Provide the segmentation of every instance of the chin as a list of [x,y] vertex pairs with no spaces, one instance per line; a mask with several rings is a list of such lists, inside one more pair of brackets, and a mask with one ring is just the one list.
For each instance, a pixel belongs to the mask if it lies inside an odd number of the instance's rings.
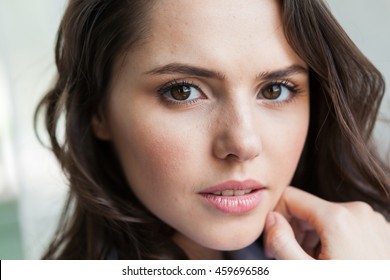
[[224,233],[218,234],[213,234],[213,236],[208,236],[204,239],[198,241],[199,244],[205,247],[216,250],[223,251],[228,251],[239,250],[244,248],[250,245],[258,239],[262,233],[263,229],[263,225],[260,228],[248,230],[232,231],[226,230],[222,232]]

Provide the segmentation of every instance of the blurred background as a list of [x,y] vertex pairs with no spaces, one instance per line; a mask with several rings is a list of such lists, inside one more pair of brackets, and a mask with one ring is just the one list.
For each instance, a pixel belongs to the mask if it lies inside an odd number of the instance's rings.
[[[55,229],[67,189],[64,178],[53,155],[38,142],[33,129],[33,112],[39,100],[51,84],[55,76],[54,49],[56,31],[66,4],[66,0],[0,0],[0,259],[39,259]],[[328,0],[331,10],[353,40],[382,72],[390,84],[390,1],[384,0],[367,1],[363,0]],[[390,133],[389,124],[385,124],[384,119],[390,119],[390,93],[387,92],[381,108],[380,117],[375,129],[375,137],[384,158],[389,157]]]

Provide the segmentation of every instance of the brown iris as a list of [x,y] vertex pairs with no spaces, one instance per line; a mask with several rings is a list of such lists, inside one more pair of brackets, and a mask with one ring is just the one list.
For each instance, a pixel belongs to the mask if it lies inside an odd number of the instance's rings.
[[191,93],[191,87],[184,85],[176,85],[171,88],[170,93],[173,99],[174,98],[176,100],[184,100],[188,99]]
[[276,99],[280,96],[282,92],[282,88],[281,85],[271,85],[264,90],[263,94],[264,98],[272,100]]

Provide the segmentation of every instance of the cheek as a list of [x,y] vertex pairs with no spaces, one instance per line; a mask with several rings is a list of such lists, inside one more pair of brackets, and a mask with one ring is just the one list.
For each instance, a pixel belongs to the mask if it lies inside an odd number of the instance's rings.
[[264,160],[269,182],[277,193],[276,198],[280,195],[286,186],[289,185],[296,170],[306,139],[309,121],[309,117],[308,106],[303,106],[298,110],[279,121],[273,121],[267,133],[263,137]]
[[166,130],[161,130],[157,127],[148,129],[143,126],[136,131],[137,137],[132,143],[131,147],[129,147],[133,156],[131,161],[134,165],[139,166],[139,169],[145,169],[155,177],[159,174],[174,173],[180,168],[180,160],[183,154],[187,154],[187,149],[182,143],[181,135],[175,135],[175,131]]
[[180,194],[180,190],[177,186],[182,185],[187,173],[186,170],[193,154],[194,144],[189,137],[191,133],[185,130],[167,123],[158,118],[146,117],[145,114],[142,119],[136,116],[127,116],[127,118],[119,118],[115,120],[112,125],[114,135],[113,140],[128,181],[133,190],[136,194],[144,203],[148,204],[148,200],[154,201],[157,196],[162,196],[166,197],[167,193],[172,196]]
[[274,209],[286,187],[291,184],[291,181],[295,173],[307,136],[309,124],[309,95],[299,97],[296,102],[292,104],[291,111],[287,111],[283,118],[284,119],[274,123],[276,128],[274,131],[273,139],[275,139],[274,148],[271,150],[275,159],[274,166],[275,168],[273,176],[275,186],[271,210]]
[[306,139],[307,133],[307,128],[306,123],[302,123],[302,125],[295,124],[291,125],[286,124],[276,133],[275,138],[280,140],[277,141],[278,145],[278,149],[274,149],[275,157],[279,160],[281,168],[283,165],[285,169],[291,172],[295,171],[296,166],[300,157]]

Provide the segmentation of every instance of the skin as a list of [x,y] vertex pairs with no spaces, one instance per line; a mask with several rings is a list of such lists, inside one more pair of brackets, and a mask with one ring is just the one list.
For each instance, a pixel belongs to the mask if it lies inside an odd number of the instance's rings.
[[344,203],[332,203],[293,187],[288,187],[284,192],[274,212],[270,212],[267,217],[264,235],[265,248],[268,256],[277,259],[390,259],[390,225],[381,214],[377,213],[367,204],[359,201]]
[[[127,53],[126,61],[120,61],[115,69],[111,88],[103,114],[93,121],[95,132],[99,138],[113,142],[129,183],[134,193],[147,208],[162,220],[178,231],[173,240],[193,259],[207,259],[222,258],[221,251],[240,249],[249,245],[259,237],[263,230],[267,213],[273,209],[293,176],[305,141],[309,119],[309,105],[308,76],[305,63],[295,54],[287,43],[283,33],[279,7],[275,1],[247,1],[245,5],[235,0],[203,1],[182,1],[160,0],[152,12],[151,33],[140,47]],[[230,180],[244,181],[249,179],[254,180],[266,187],[261,203],[256,208],[245,214],[227,214],[215,209],[200,196],[199,191]],[[191,102],[172,103],[172,95],[158,93],[162,86],[175,81],[195,84],[197,88],[191,88]],[[175,63],[212,71],[213,75],[207,77],[181,71],[161,71],[161,67]],[[280,81],[298,89],[294,95],[284,86],[279,85],[284,95],[275,100],[267,100],[261,93]],[[295,67],[291,73],[285,73],[276,79],[266,74],[284,71],[290,67]]]

